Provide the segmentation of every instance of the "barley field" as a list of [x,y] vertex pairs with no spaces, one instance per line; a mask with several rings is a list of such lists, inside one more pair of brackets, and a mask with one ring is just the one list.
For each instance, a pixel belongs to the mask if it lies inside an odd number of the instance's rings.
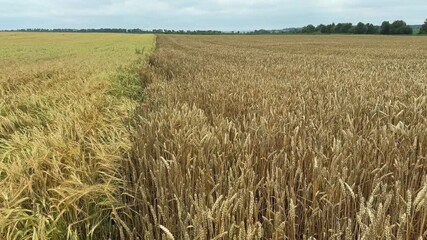
[[155,35],[89,34],[34,33],[0,33],[0,239],[117,239],[120,231],[117,223],[123,205],[120,190],[123,183],[120,171],[123,159],[132,147],[129,136],[128,116],[139,104],[142,98],[139,74],[139,68],[143,66],[145,56],[153,50]]
[[427,239],[427,39],[423,37],[345,36],[181,36],[159,35],[157,39],[157,51],[149,58],[149,66],[142,69],[141,77],[145,90],[145,108],[135,119],[130,161],[124,161],[123,175],[125,183],[122,201],[127,203],[119,220],[122,226],[121,237],[129,239],[409,239]]

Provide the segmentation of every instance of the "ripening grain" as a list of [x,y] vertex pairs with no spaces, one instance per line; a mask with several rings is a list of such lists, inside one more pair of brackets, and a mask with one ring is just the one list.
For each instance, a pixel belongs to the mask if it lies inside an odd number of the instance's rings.
[[126,169],[128,188],[125,200],[128,204],[128,215],[121,218],[129,229],[128,236],[143,239],[421,239],[427,238],[427,63],[426,38],[418,37],[348,36],[158,36],[158,51],[150,60],[151,65],[143,77],[146,88],[148,110],[141,113],[134,138],[133,156]]
[[0,33],[0,239],[111,239],[119,238],[119,230],[115,221],[122,205],[117,191],[122,184],[118,174],[122,157],[131,148],[126,125],[126,115],[128,110],[133,110],[141,97],[138,74],[137,70],[143,62],[142,49],[150,53],[153,46],[154,36],[149,35],[95,34],[23,33]]

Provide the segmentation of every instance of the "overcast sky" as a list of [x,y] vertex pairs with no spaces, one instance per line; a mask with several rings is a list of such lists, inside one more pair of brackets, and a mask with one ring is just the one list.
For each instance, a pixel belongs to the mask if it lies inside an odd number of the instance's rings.
[[298,27],[310,24],[314,24],[338,22],[370,22],[378,25],[384,20],[393,20],[400,19],[404,20],[409,24],[421,24],[427,17],[427,0],[0,0],[0,29],[35,28],[97,28],[106,27],[117,28],[168,29],[185,30],[206,29],[229,30],[278,29],[289,27]]

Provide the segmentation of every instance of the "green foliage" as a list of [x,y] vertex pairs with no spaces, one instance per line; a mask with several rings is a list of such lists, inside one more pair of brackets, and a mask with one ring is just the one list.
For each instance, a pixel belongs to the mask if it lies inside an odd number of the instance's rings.
[[335,28],[335,33],[351,33],[353,27],[352,23],[338,23]]
[[335,33],[335,23],[331,23],[333,24],[323,25],[319,25],[318,29],[319,28],[321,33],[332,34],[330,33]]
[[[409,26],[402,20],[395,20],[392,24],[388,21],[384,21],[381,26],[376,26],[371,23],[367,23],[359,22],[357,25],[353,26],[352,23],[340,23],[336,24],[334,23],[326,25],[322,24],[318,25],[315,29],[313,25],[308,25],[302,28],[301,33],[319,32],[323,34],[330,34],[334,33],[351,34],[413,34],[413,29]],[[422,26],[419,33],[422,34],[427,34],[427,18],[425,22]]]
[[316,28],[315,26],[310,24],[311,25],[308,25],[302,28],[302,33],[312,33],[316,32]]
[[366,34],[378,34],[379,32],[379,27],[377,27],[370,23],[367,23],[366,26],[367,29]]
[[141,47],[143,48],[136,48],[135,51],[136,54],[140,54],[143,55],[145,51],[145,47]]
[[402,20],[397,20],[393,22],[390,27],[390,34],[412,34],[413,32],[412,28],[406,24],[406,22]]
[[420,29],[419,34],[427,34],[427,18],[424,22],[424,24],[422,25]]
[[323,24],[321,24],[316,27],[316,31],[323,33],[325,31],[324,28],[327,27]]
[[[339,34],[377,34],[379,31],[379,27],[373,25],[373,24],[369,23],[365,24],[361,22],[360,22],[355,26],[354,27],[352,23],[340,23],[336,24],[334,23],[326,25],[322,24],[318,25],[315,29],[315,31],[326,34],[336,33]],[[310,27],[308,26],[304,27],[303,26],[302,32],[306,31]]]
[[335,25],[335,23],[334,23],[327,25],[327,27],[326,28],[328,33],[334,33]]
[[389,21],[384,21],[381,26],[380,29],[380,34],[390,34],[390,29],[391,25]]
[[353,31],[356,34],[366,34],[367,32],[367,28],[365,24],[361,22],[359,22],[355,27]]
[[140,82],[139,78],[138,73],[132,70],[120,70],[115,77],[112,82],[112,89],[109,93],[117,97],[123,97],[137,101],[142,101],[142,90],[139,83]]

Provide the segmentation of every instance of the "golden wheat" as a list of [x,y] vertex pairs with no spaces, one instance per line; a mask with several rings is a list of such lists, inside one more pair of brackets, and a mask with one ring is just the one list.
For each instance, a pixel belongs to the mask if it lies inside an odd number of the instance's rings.
[[427,70],[425,38],[408,37],[358,36],[168,36],[158,36],[158,50],[149,60],[150,66],[143,71],[147,108],[135,121],[132,156],[126,163],[126,186],[124,190],[128,204],[124,220],[136,239],[161,239],[164,235],[178,239],[407,239],[427,238],[426,220],[427,130]]

